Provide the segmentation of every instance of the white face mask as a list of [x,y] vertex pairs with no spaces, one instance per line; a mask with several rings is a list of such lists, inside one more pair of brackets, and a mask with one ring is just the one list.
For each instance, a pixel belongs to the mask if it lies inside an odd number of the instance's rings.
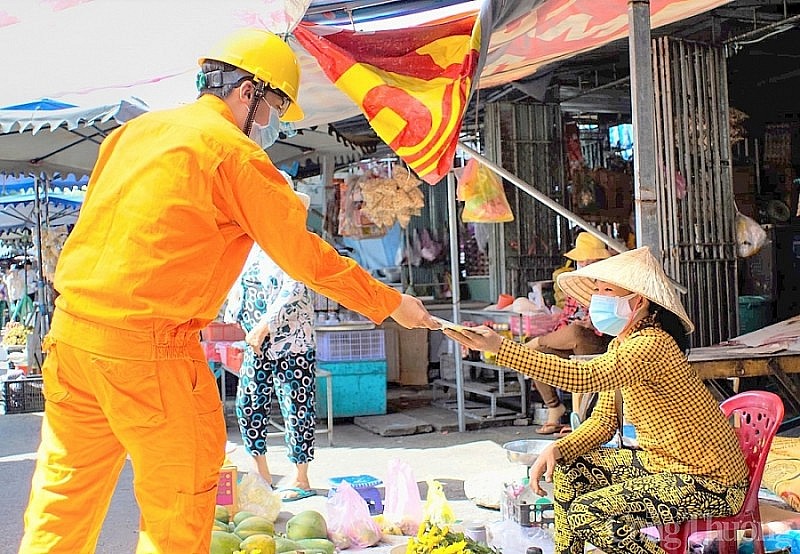
[[280,127],[280,122],[278,112],[270,106],[268,106],[270,113],[269,123],[265,126],[261,126],[257,122],[253,121],[249,137],[258,144],[265,150],[274,144],[279,137]]

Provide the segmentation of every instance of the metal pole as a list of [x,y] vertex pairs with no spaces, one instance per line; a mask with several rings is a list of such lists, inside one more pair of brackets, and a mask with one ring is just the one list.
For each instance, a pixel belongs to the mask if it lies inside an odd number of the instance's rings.
[[631,69],[631,93],[634,142],[634,181],[637,246],[649,246],[656,259],[661,259],[660,227],[657,207],[656,180],[654,94],[651,52],[650,19],[650,0],[629,0],[628,5],[630,65]]
[[[460,323],[460,279],[459,256],[459,240],[456,205],[456,186],[454,173],[450,171],[447,176],[447,190],[448,218],[450,242],[451,280],[451,292],[453,316],[453,322]],[[451,346],[455,349],[454,359],[456,378],[457,413],[459,433],[466,431],[464,408],[463,367],[460,351],[460,345],[450,340]]]
[[603,242],[617,252],[623,252],[629,250],[624,244],[608,236],[600,231],[590,223],[586,221],[578,215],[570,211],[563,206],[532,186],[482,155],[462,142],[459,142],[459,147],[471,156],[475,158],[493,171],[536,199],[540,202],[554,211],[558,214],[568,219]]

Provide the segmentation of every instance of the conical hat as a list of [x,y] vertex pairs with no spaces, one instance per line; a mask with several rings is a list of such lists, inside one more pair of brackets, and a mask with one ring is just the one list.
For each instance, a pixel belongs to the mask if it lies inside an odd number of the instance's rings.
[[565,294],[574,298],[584,306],[589,306],[594,289],[594,281],[600,280],[620,287],[643,296],[675,314],[682,322],[688,333],[694,332],[694,327],[679,298],[676,289],[667,276],[662,266],[651,253],[647,246],[627,251],[584,267],[575,271],[559,274],[556,281]]

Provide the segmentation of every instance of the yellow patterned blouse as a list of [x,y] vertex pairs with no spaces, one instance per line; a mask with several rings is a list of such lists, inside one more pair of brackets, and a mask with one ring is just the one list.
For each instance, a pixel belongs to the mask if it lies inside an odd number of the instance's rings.
[[747,477],[748,471],[736,436],[713,398],[672,338],[660,328],[646,327],[633,333],[624,340],[614,339],[605,353],[589,361],[575,361],[537,352],[510,340],[504,340],[498,353],[497,363],[549,384],[571,392],[601,392],[592,416],[575,431],[558,441],[559,449],[564,459],[568,461],[609,441],[614,435],[618,426],[614,402],[616,389],[622,390],[626,420],[635,425],[639,446],[647,452],[643,458],[648,471],[692,474],[712,478],[726,485],[738,483]]

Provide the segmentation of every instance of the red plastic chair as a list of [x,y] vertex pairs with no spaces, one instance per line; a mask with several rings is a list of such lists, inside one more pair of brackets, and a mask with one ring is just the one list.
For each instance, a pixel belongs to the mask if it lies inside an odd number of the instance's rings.
[[709,518],[665,526],[659,529],[661,537],[661,547],[668,554],[686,554],[690,535],[697,532],[708,531],[718,531],[719,550],[720,554],[736,554],[738,545],[736,530],[748,528],[752,529],[754,550],[755,554],[764,554],[764,548],[758,494],[770,446],[784,415],[784,407],[781,398],[775,394],[764,391],[745,391],[726,400],[719,406],[735,428],[740,443],[749,469],[750,483],[742,508],[738,514],[728,517]]

